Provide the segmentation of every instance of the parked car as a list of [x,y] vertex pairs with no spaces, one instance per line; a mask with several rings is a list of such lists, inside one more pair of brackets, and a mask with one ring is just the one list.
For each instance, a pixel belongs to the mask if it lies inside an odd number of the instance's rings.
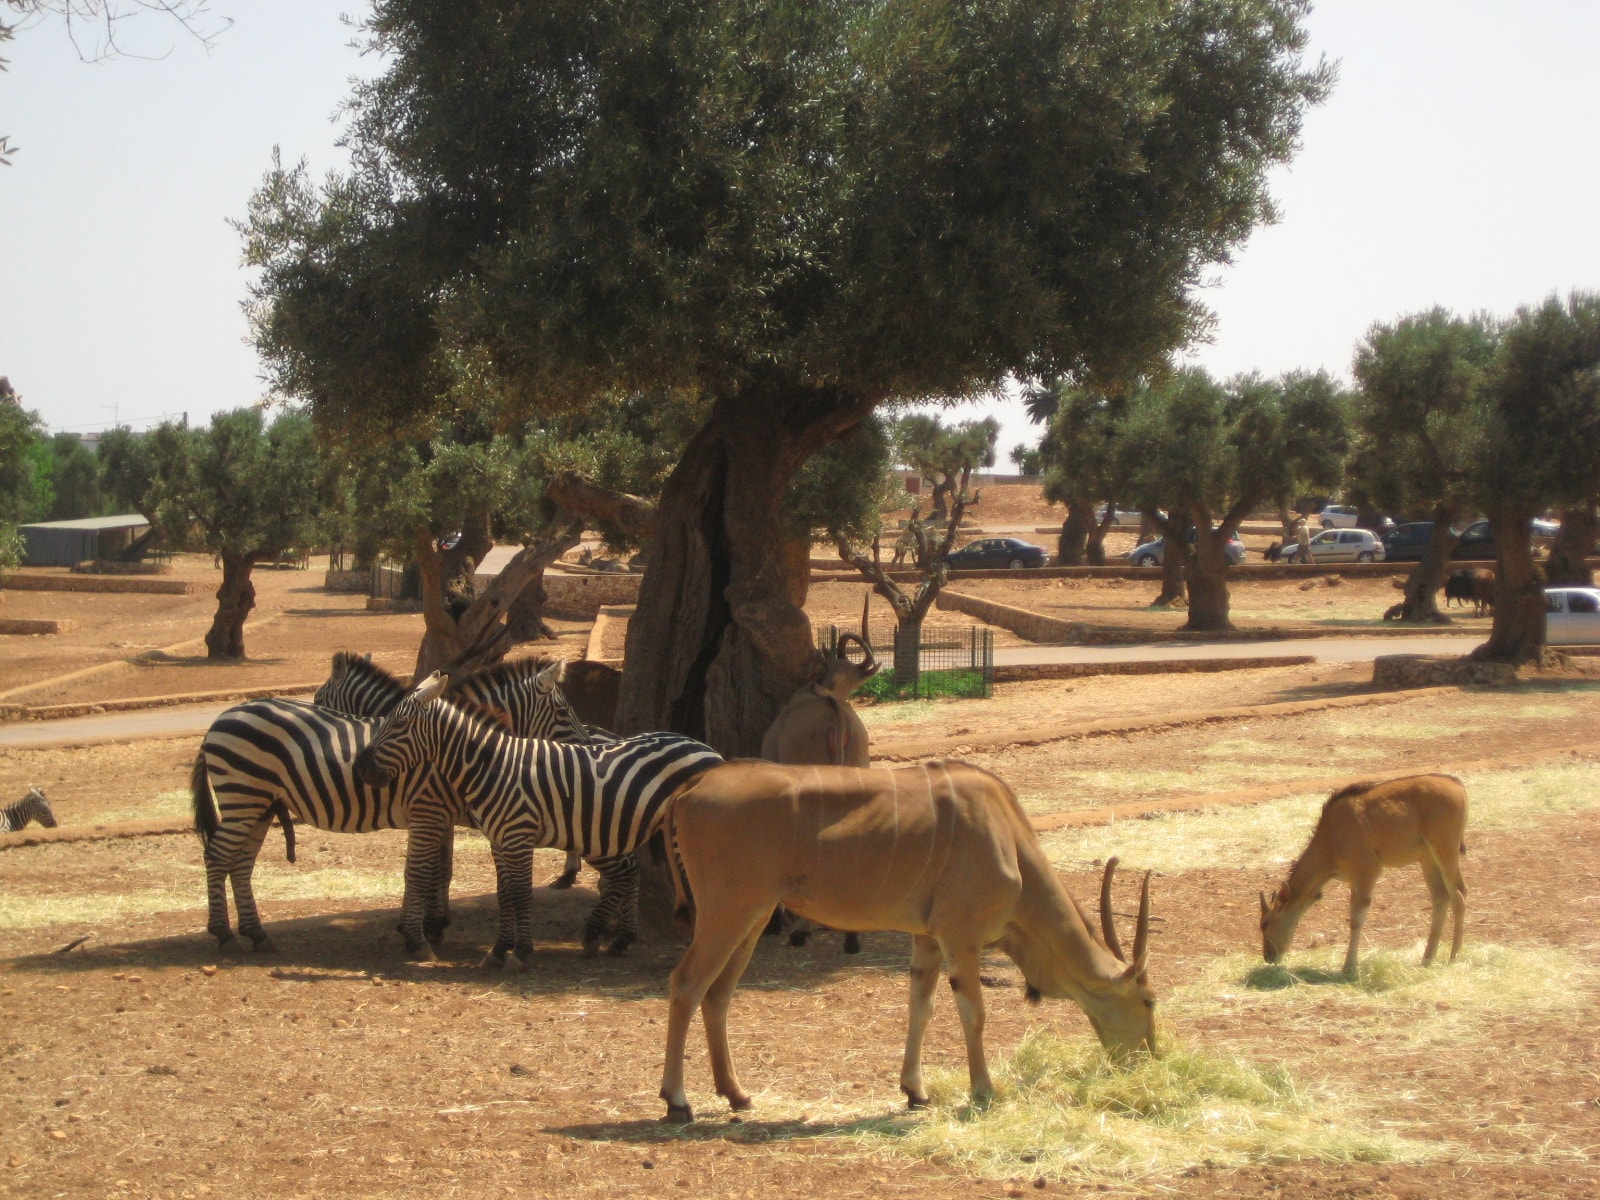
[[1536,538],[1552,539],[1559,533],[1560,521],[1544,518],[1534,518],[1531,523],[1531,535]]
[[[1116,526],[1132,525],[1137,527],[1141,522],[1141,513],[1137,510],[1130,510],[1115,508],[1112,513],[1111,525]],[[1102,504],[1095,508],[1095,519],[1097,523],[1103,522],[1106,515],[1106,506]]]
[[[1310,553],[1316,563],[1339,562],[1373,562],[1385,560],[1386,554],[1384,543],[1368,529],[1326,529],[1310,540]],[[1292,542],[1280,551],[1280,562],[1298,562],[1300,549],[1297,543]]]
[[[1148,566],[1162,566],[1164,557],[1164,538],[1159,538],[1136,547],[1129,555],[1128,564],[1135,567]],[[1226,544],[1225,551],[1230,565],[1237,565],[1245,559],[1245,547],[1238,537],[1234,535]]]
[[1600,588],[1584,587],[1546,588],[1546,644],[1600,644]]
[[985,538],[974,542],[948,555],[946,560],[951,570],[1039,568],[1047,564],[1049,556],[1042,548],[1017,538]]
[[1471,523],[1462,530],[1460,540],[1450,557],[1456,560],[1493,560],[1497,558],[1497,542],[1491,522],[1485,518]]
[[1356,506],[1336,504],[1330,504],[1322,509],[1320,515],[1321,524],[1324,529],[1333,528],[1352,528],[1356,526],[1359,514]]
[[1433,521],[1404,523],[1386,531],[1381,535],[1386,561],[1421,561],[1425,555],[1432,538]]

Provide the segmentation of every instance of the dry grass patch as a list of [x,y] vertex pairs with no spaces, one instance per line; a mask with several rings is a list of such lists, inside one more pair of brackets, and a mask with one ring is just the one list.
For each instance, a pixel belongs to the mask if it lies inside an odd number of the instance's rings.
[[1434,1148],[1364,1126],[1359,1107],[1324,1088],[1306,1088],[1280,1066],[1260,1067],[1239,1058],[1176,1047],[1157,1058],[1143,1058],[1127,1070],[1114,1066],[1098,1047],[1033,1030],[995,1072],[997,1096],[982,1107],[967,1103],[965,1072],[947,1070],[930,1073],[930,1111],[886,1119],[855,1134],[857,1144],[957,1166],[985,1177],[1032,1176],[1122,1180],[1177,1174],[1190,1166],[1230,1167],[1287,1161],[1374,1162],[1425,1159]]

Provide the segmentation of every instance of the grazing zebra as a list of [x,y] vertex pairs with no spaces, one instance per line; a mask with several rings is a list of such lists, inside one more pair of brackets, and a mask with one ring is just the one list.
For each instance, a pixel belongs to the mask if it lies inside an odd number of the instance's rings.
[[[522,737],[589,743],[612,735],[595,736],[577,715],[561,687],[566,661],[542,657],[502,662],[453,683],[453,696],[506,714],[511,732]],[[334,655],[330,676],[314,696],[314,703],[355,717],[378,718],[387,714],[409,689],[395,676],[372,662],[370,656],[341,651]],[[452,867],[453,827],[441,844],[439,864],[442,912],[448,925],[448,891]],[[580,855],[569,853],[562,873],[547,886],[557,889],[570,888],[577,880],[581,863]]]
[[[532,920],[529,865],[535,846],[555,846],[577,851],[592,862],[628,856],[657,830],[668,799],[685,783],[723,760],[712,748],[677,734],[653,733],[592,746],[518,738],[484,723],[474,712],[439,697],[448,681],[435,674],[398,703],[356,759],[356,772],[371,784],[403,777],[423,763],[431,764],[447,787],[465,804],[504,862],[500,903],[516,913],[514,944],[497,943],[493,954],[501,958],[509,948],[522,958],[531,951]],[[637,875],[633,874],[629,893],[608,909],[604,898],[584,926],[584,953],[594,954],[609,923],[615,922],[616,934],[608,950],[617,954],[637,936]]]
[[0,833],[8,833],[20,830],[36,819],[45,828],[57,828],[58,822],[42,790],[35,786],[20,800],[0,810]]

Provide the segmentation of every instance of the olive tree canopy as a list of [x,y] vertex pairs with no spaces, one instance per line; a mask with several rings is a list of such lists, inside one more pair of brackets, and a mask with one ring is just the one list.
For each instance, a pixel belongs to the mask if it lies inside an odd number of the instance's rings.
[[1332,72],[1302,63],[1304,0],[1178,0],[1155,9],[1140,0],[879,0],[774,4],[766,0],[378,0],[366,30],[386,69],[350,98],[351,173],[314,187],[302,172],[274,170],[253,202],[246,226],[249,259],[262,270],[251,308],[256,340],[279,392],[310,400],[320,421],[383,434],[424,421],[443,397],[442,349],[485,348],[518,411],[554,411],[612,391],[697,390],[710,408],[663,493],[657,539],[630,634],[618,721],[625,729],[671,728],[702,736],[727,753],[749,753],[810,665],[809,625],[782,587],[780,495],[799,465],[887,400],[956,399],[994,392],[1007,377],[1125,378],[1187,340],[1208,321],[1191,287],[1272,213],[1265,173],[1292,153],[1305,107],[1322,96]]

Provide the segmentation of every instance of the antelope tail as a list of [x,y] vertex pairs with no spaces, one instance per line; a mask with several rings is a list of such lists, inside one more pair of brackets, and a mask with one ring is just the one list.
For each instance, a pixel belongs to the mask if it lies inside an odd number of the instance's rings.
[[191,774],[191,793],[194,829],[204,845],[208,845],[220,823],[210,786],[205,756],[203,751],[197,755]]
[[674,921],[687,932],[692,929],[694,912],[693,901],[679,849],[676,825],[677,806],[676,797],[667,804],[663,829],[667,867],[672,878],[676,901],[673,914]]

